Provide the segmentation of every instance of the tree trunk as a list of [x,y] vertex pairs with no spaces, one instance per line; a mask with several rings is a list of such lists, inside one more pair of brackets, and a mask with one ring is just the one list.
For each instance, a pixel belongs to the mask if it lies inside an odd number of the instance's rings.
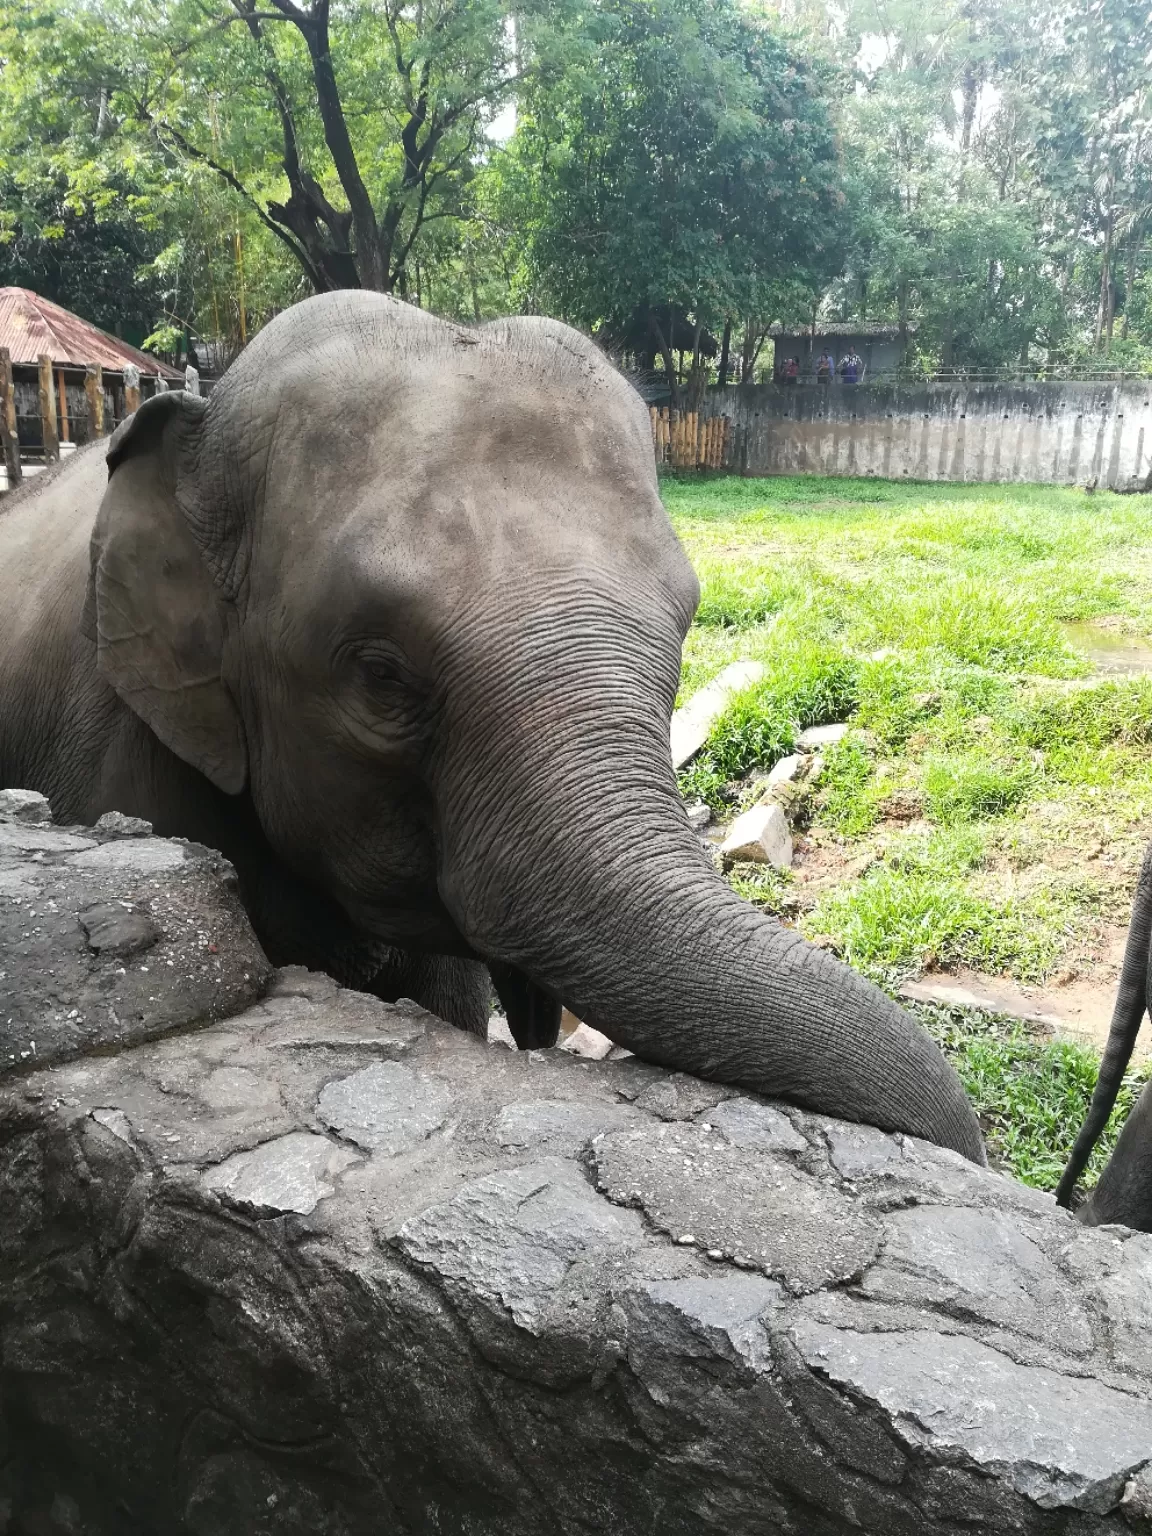
[[706,376],[701,355],[702,322],[698,319],[695,324],[693,341],[692,360],[689,373],[687,395],[687,407],[689,411],[698,413],[703,403],[706,384]]
[[680,409],[681,394],[671,346],[653,311],[648,309],[648,324],[650,332],[660,353],[670,391],[670,402],[673,409]]
[[726,317],[724,326],[718,372],[718,387],[723,388],[727,387],[730,368],[730,355],[732,331],[732,322],[731,317]]
[[1121,327],[1121,340],[1127,340],[1129,333],[1129,318],[1135,281],[1141,233],[1139,226],[1132,229],[1130,237],[1125,282],[1125,293],[1124,310]]
[[1102,350],[1103,340],[1108,317],[1112,259],[1113,215],[1109,213],[1106,220],[1105,231],[1105,244],[1102,256],[1102,265],[1098,305],[1094,339],[1094,350],[1098,353]]

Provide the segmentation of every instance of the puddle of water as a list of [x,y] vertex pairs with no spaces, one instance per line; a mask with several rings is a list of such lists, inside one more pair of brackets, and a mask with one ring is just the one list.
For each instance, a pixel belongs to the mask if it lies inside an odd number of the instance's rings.
[[1120,674],[1152,672],[1152,644],[1140,637],[1111,631],[1087,622],[1063,622],[1060,627],[1068,643],[1100,673]]

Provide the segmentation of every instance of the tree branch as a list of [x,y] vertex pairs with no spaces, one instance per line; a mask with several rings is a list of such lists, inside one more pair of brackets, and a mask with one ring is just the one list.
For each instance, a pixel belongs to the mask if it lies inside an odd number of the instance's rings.
[[[139,119],[147,125],[162,148],[171,150],[175,145],[180,153],[212,170],[243,199],[261,221],[290,251],[314,286],[319,290],[325,286],[305,250],[284,227],[275,221],[233,172],[195,145],[179,130],[169,123],[157,119],[142,100],[136,99],[133,104]],[[166,134],[171,142],[166,144],[164,140]]]

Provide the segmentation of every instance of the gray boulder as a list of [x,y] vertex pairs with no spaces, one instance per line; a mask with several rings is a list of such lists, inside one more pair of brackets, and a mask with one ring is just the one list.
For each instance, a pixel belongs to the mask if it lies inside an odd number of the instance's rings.
[[[233,1014],[211,1025],[10,1073],[0,1084],[0,1534],[15,1536],[570,1536],[800,1536],[1097,1533],[1152,1529],[1152,1236],[1075,1225],[1049,1198],[919,1141],[802,1113],[629,1059],[592,1060],[561,1051],[517,1053],[454,1030],[410,1004],[388,1005],[305,971],[285,970],[252,1002],[233,971]],[[47,830],[94,844],[42,847],[34,901],[70,916],[113,898],[166,935],[140,950],[143,922],[124,930],[122,966],[169,943],[174,909],[214,922],[228,879],[179,845]],[[78,884],[77,853],[151,845],[181,850],[165,867],[111,863],[121,896]],[[155,996],[191,995],[176,964],[155,970]],[[84,967],[99,966],[103,917],[84,925]],[[83,993],[74,931],[59,983]],[[237,958],[251,941],[233,910]]]
[[93,827],[60,828],[51,824],[48,802],[37,793],[0,791],[0,1076],[96,1049],[111,1048],[231,1016],[259,999],[272,971],[253,934],[237,894],[235,872],[222,856],[198,845],[153,837],[147,823],[113,813]]

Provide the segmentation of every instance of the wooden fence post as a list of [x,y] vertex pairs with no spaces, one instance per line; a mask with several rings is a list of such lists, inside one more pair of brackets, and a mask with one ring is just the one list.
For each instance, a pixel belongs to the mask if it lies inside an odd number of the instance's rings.
[[125,408],[125,418],[138,410],[141,402],[140,381],[139,369],[135,365],[126,364],[123,372]]
[[23,480],[20,462],[14,388],[10,351],[6,348],[0,348],[0,445],[7,476],[8,490],[14,489]]
[[41,354],[38,358],[39,386],[39,403],[45,464],[59,461],[60,457],[55,394],[53,384],[52,360],[48,354]]
[[60,441],[66,443],[70,441],[70,428],[65,377],[62,369],[58,369],[56,375],[56,382],[58,402],[58,420]]
[[85,392],[87,403],[89,439],[94,440],[105,436],[104,415],[104,398],[102,366],[97,364],[86,367]]

